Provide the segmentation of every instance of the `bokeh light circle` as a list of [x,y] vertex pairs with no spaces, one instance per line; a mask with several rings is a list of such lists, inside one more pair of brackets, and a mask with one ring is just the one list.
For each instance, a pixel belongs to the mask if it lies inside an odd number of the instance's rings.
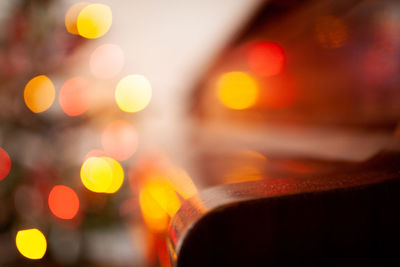
[[56,185],[51,190],[48,198],[48,202],[49,208],[54,215],[59,218],[64,219],[71,219],[75,217],[79,209],[79,199],[77,195],[74,190],[69,187],[62,185]]
[[122,120],[117,120],[108,125],[105,129],[101,137],[101,141],[103,148],[106,153],[110,155],[114,158],[121,161],[125,160],[129,158],[133,155],[137,148],[138,144],[138,138],[137,133],[134,127],[130,124]]
[[61,88],[59,94],[59,103],[63,111],[69,116],[78,116],[82,114],[87,111],[90,106],[91,100],[91,93],[90,86],[87,80],[83,78],[79,77],[74,77],[65,82]]
[[112,14],[111,10],[107,5],[101,4],[90,4],[83,8],[79,14],[77,20],[77,28],[80,36],[90,39],[98,38],[106,34],[110,28],[112,23]]
[[79,35],[79,33],[77,27],[77,19],[82,9],[91,3],[85,2],[80,2],[71,6],[68,10],[65,16],[65,25],[68,32],[75,35]]
[[109,164],[106,160],[100,157],[90,157],[85,160],[81,168],[80,177],[81,175],[81,180],[84,186],[89,190],[97,193],[101,193],[106,192],[112,183],[112,169]]
[[151,86],[147,78],[141,75],[129,75],[122,79],[121,79],[117,85],[115,92],[115,99],[117,104],[120,109],[126,112],[137,112],[143,110],[149,103],[151,99],[152,95],[152,91]]
[[219,100],[226,106],[232,109],[242,110],[253,106],[256,102],[259,95],[259,90],[258,86],[256,82],[249,74],[242,72],[230,72],[222,75],[219,79],[217,84],[218,94]]
[[122,50],[118,45],[112,44],[103,44],[95,49],[92,53],[90,57],[90,69],[93,75],[98,78],[105,79],[111,78],[115,76],[122,70],[124,63],[124,54]]
[[101,157],[105,160],[106,160],[111,168],[112,172],[112,181],[110,185],[105,192],[111,194],[117,192],[121,187],[123,183],[124,179],[124,172],[122,167],[119,162],[118,162],[114,159],[110,157]]
[[284,66],[285,62],[285,56],[284,52],[282,48],[279,44],[272,42],[255,42],[250,45],[248,50],[247,59],[250,70],[256,74],[262,76],[266,77],[275,75],[279,74],[282,70]]
[[19,252],[25,257],[31,259],[41,259],[45,255],[47,248],[47,242],[45,237],[42,232],[35,228],[31,229],[21,230],[17,232],[16,239],[16,245]]
[[0,148],[0,180],[4,179],[8,174],[11,168],[11,162],[10,158],[8,154],[4,149]]
[[55,88],[52,82],[46,75],[40,75],[33,78],[26,84],[24,92],[24,98],[26,106],[34,113],[38,113],[43,112],[50,108],[54,101],[55,97]]

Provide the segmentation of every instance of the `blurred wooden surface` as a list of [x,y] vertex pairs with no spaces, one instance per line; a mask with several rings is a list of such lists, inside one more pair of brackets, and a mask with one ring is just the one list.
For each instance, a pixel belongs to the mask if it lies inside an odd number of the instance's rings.
[[400,214],[398,208],[400,201],[400,154],[387,153],[378,156],[368,162],[345,167],[342,173],[337,170],[331,175],[326,173],[294,178],[274,179],[214,187],[187,201],[173,219],[169,234],[169,243],[174,266],[345,266],[400,266],[400,260],[398,256],[400,234]]

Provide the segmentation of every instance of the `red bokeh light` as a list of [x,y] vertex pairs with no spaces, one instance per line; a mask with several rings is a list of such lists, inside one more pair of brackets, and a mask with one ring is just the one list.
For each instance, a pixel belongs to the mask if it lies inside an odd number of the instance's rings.
[[279,44],[272,42],[254,42],[256,43],[251,43],[247,52],[247,60],[250,70],[256,74],[263,77],[273,76],[279,74],[282,70],[284,66],[285,62],[285,56],[284,52],[282,48]]
[[137,133],[134,127],[130,124],[126,122],[121,120],[117,120],[106,127],[102,135],[101,141],[105,152],[115,159],[121,161],[125,160],[133,155],[137,148],[138,142],[138,138]]
[[11,161],[9,156],[7,152],[1,148],[0,149],[0,180],[5,178],[8,174],[11,168]]
[[79,199],[77,195],[74,190],[66,186],[61,185],[54,186],[49,195],[48,201],[49,207],[52,213],[57,217],[63,219],[70,219],[74,218],[77,213],[79,209]]
[[78,116],[82,114],[87,111],[90,105],[90,100],[91,94],[89,84],[86,80],[80,77],[76,77],[70,79],[64,83],[60,90],[59,97],[59,102],[62,109],[68,116]]

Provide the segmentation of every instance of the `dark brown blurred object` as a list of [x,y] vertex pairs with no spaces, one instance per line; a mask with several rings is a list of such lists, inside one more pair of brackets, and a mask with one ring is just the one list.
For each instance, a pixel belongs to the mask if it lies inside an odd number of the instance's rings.
[[307,178],[298,178],[276,179],[216,187],[208,190],[184,204],[173,220],[170,230],[170,243],[175,266],[181,267],[188,266],[398,266],[400,262],[398,255],[400,232],[399,228],[400,218],[397,205],[400,201],[400,155],[391,153],[379,156],[372,160],[342,173],[331,175],[312,175]]

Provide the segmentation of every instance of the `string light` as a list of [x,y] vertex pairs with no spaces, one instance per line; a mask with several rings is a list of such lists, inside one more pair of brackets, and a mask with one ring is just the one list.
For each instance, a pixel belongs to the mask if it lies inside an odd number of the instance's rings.
[[222,75],[219,79],[217,84],[218,94],[219,100],[226,106],[233,109],[241,110],[246,109],[254,105],[259,95],[259,89],[257,84],[253,78],[249,75],[243,72],[230,72]]
[[152,93],[151,85],[148,80],[144,76],[140,75],[129,75],[122,79],[121,79],[116,88],[115,93],[115,99],[117,104],[120,109],[126,112],[137,112],[143,110],[149,103],[151,99]]
[[55,97],[55,88],[51,80],[47,76],[43,75],[40,75],[33,78],[26,84],[24,92],[24,98],[26,106],[34,113],[38,113],[43,112],[50,108],[54,101]]
[[47,242],[45,237],[42,232],[35,228],[33,229],[29,229],[18,231],[16,238],[16,245],[18,250],[24,257],[35,260],[43,258],[46,252],[47,248]]
[[112,22],[112,14],[111,10],[107,5],[101,4],[90,4],[83,8],[80,12],[77,19],[77,28],[78,32],[81,36],[89,39],[93,39],[101,37],[106,34],[109,30],[111,26]]

